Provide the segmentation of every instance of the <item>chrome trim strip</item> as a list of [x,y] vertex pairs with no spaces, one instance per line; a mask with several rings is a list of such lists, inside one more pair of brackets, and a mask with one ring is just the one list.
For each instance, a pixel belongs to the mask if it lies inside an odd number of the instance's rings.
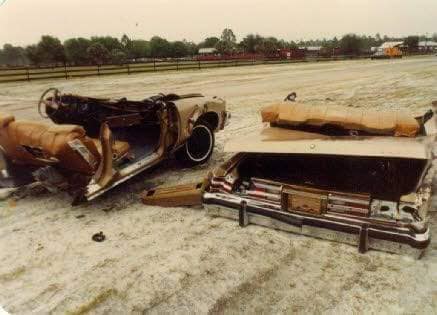
[[121,183],[133,177],[139,173],[156,164],[162,160],[159,154],[155,152],[141,160],[130,165],[120,170],[119,174],[120,178],[108,186],[104,187],[99,186],[97,183],[93,182],[87,186],[87,192],[84,196],[87,201],[94,199],[109,190]]

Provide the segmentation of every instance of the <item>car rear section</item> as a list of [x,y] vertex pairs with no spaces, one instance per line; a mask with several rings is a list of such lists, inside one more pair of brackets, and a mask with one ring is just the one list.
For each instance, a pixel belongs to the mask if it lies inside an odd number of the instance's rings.
[[261,111],[262,121],[270,124],[259,131],[230,140],[225,146],[225,152],[239,153],[213,172],[210,189],[202,196],[208,213],[238,219],[242,226],[253,223],[306,235],[353,244],[362,252],[372,249],[384,250],[390,252],[406,252],[420,255],[430,242],[427,214],[430,203],[431,181],[433,175],[431,147],[436,135],[429,126],[436,122],[431,111],[417,118],[406,112],[343,108],[338,106],[312,106],[308,104],[280,103],[266,107]]
[[430,187],[422,181],[430,170],[426,160],[416,159],[390,159],[316,155],[239,154],[213,175],[209,189],[203,196],[203,201],[209,215],[236,218],[242,226],[252,223],[287,231],[356,245],[361,252],[373,249],[419,255],[429,245],[430,239],[427,217],[430,197]]

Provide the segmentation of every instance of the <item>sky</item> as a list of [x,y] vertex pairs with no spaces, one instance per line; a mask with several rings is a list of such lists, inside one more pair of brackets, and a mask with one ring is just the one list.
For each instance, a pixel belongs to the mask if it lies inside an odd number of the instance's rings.
[[209,36],[219,36],[224,28],[231,28],[239,39],[250,33],[257,33],[264,36],[273,36],[287,40],[316,39],[338,37],[351,32],[368,35],[385,34],[392,36],[399,36],[437,33],[437,0],[272,0],[266,1],[254,0],[27,0],[0,0],[0,44],[9,43],[16,45],[24,45],[36,43],[42,35],[53,35],[63,40],[73,37],[88,37],[96,35],[109,35],[119,37],[125,33],[132,39],[147,39],[156,35],[172,40],[186,39],[197,43]]

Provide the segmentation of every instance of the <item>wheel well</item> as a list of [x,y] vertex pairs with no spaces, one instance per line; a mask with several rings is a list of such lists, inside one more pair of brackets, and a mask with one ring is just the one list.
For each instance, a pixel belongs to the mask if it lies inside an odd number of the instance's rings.
[[207,112],[199,117],[197,121],[197,123],[202,122],[202,121],[207,122],[210,127],[214,130],[218,128],[219,121],[219,117],[217,113],[213,112]]

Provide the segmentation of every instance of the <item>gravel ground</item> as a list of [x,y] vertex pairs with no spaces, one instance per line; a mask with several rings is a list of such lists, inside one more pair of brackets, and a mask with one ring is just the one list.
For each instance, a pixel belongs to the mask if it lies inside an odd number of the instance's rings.
[[[117,188],[99,199],[73,208],[67,195],[28,190],[23,196],[0,201],[0,304],[11,313],[216,313],[381,313],[437,313],[437,241],[433,240],[426,255],[420,260],[374,251],[362,255],[352,246],[309,238],[255,226],[240,229],[236,222],[221,218],[208,218],[200,208],[169,208],[147,207],[138,202],[138,193],[148,187],[160,184],[171,185],[193,181],[206,173],[208,169],[228,158],[222,151],[225,140],[261,128],[259,109],[270,102],[282,100],[289,92],[296,91],[299,100],[314,104],[330,102],[346,106],[386,108],[406,107],[419,114],[437,98],[437,57],[379,61],[352,61],[246,67],[66,80],[0,84],[0,110],[12,112],[19,118],[39,119],[36,109],[37,100],[44,89],[55,85],[65,91],[98,96],[140,98],[160,92],[200,92],[224,97],[233,116],[230,125],[217,136],[216,150],[209,164],[191,170],[178,168],[175,162],[169,161]],[[91,235],[102,230],[108,239],[101,243],[92,242]],[[431,214],[432,233],[437,234],[437,212]]]

